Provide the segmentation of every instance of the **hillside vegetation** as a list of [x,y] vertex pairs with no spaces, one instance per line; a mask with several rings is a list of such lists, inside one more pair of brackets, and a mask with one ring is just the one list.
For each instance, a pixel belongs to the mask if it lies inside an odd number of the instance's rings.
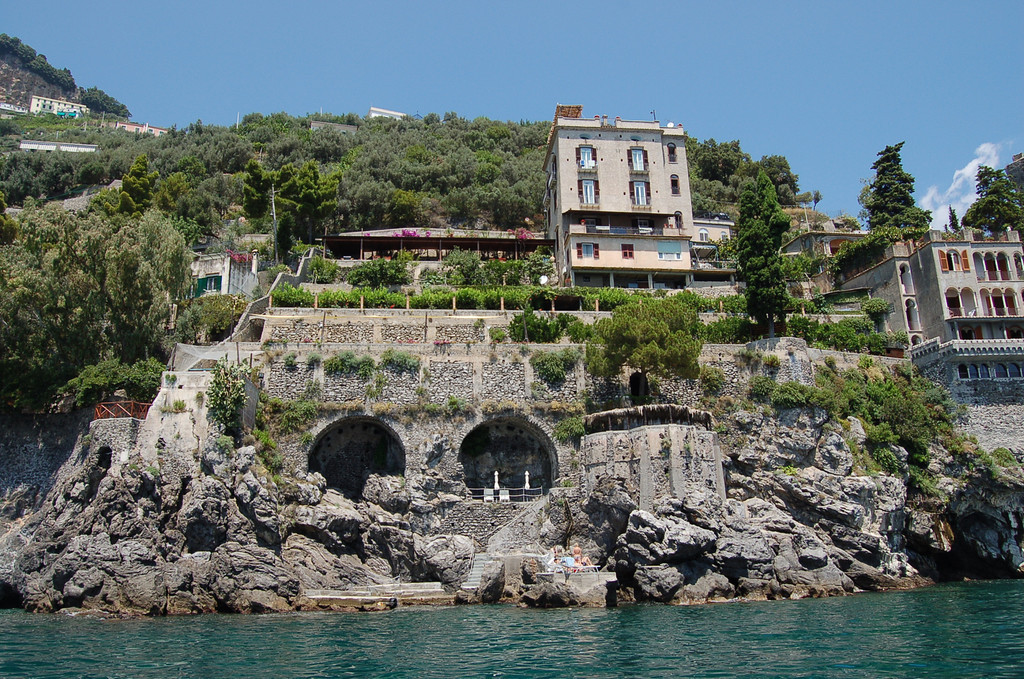
[[[126,106],[96,87],[85,89],[78,87],[69,68],[57,68],[49,63],[45,55],[39,53],[16,37],[0,34],[0,56],[12,57],[18,60],[22,69],[39,77],[45,82],[58,88],[63,92],[64,96],[88,106],[94,114],[105,113],[127,119],[131,114]],[[9,102],[28,107],[29,102],[27,96],[24,101]],[[0,87],[6,92],[10,90],[10,83],[0,83]]]

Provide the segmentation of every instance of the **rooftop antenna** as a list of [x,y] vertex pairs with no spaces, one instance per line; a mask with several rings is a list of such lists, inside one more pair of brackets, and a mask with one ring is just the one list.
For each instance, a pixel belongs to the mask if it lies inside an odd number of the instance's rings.
[[657,110],[652,109],[651,113],[652,117],[653,120],[657,120],[656,111]]

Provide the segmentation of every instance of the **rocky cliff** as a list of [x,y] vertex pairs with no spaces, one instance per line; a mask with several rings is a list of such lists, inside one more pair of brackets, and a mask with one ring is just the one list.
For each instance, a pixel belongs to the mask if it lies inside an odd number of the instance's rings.
[[[252,446],[235,447],[211,436],[202,445],[166,424],[150,436],[129,431],[131,420],[88,430],[80,418],[50,443],[36,421],[10,426],[2,442],[5,459],[27,459],[33,451],[50,451],[50,463],[35,467],[34,487],[9,475],[0,489],[0,603],[40,611],[82,608],[142,614],[167,614],[224,611],[251,612],[316,608],[308,593],[317,590],[348,590],[401,581],[439,581],[452,592],[466,579],[475,552],[538,554],[554,544],[577,544],[600,565],[618,576],[621,598],[666,602],[838,595],[859,590],[913,586],[948,577],[1021,577],[1024,526],[1024,479],[1017,468],[964,474],[945,451],[933,450],[933,464],[940,479],[936,496],[908,492],[907,476],[861,473],[853,451],[863,435],[856,421],[837,423],[815,408],[776,412],[737,410],[718,425],[724,459],[725,495],[699,483],[657,498],[650,511],[639,508],[640,492],[629,479],[604,474],[591,487],[559,488],[518,512],[493,513],[491,527],[458,485],[430,473],[409,477],[370,475],[358,497],[342,495],[316,473],[268,474]],[[588,602],[557,585],[537,583],[538,560],[526,558],[520,570],[493,567],[484,574],[477,599],[519,601],[539,605]]]

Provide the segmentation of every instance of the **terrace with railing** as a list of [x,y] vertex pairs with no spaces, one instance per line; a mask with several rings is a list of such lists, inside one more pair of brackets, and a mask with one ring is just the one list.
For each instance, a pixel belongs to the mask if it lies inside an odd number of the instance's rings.
[[113,418],[130,418],[142,420],[146,419],[151,403],[138,402],[134,401],[101,402],[95,406],[94,416],[94,420]]
[[529,502],[543,498],[544,493],[542,488],[503,488],[466,488],[470,499],[485,502],[518,503]]

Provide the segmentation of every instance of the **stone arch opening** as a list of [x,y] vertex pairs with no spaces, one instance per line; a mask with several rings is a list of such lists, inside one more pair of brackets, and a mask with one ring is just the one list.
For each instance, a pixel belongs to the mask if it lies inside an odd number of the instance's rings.
[[516,417],[503,417],[484,422],[471,430],[462,441],[459,451],[459,460],[462,465],[465,485],[470,488],[494,488],[494,473],[498,472],[498,483],[501,488],[523,488],[526,484],[526,472],[529,472],[529,487],[547,489],[551,487],[557,468],[555,447],[549,438],[540,428],[526,420]]
[[392,475],[403,475],[405,471],[405,450],[397,434],[383,422],[371,417],[353,417],[343,419],[327,427],[321,434],[309,453],[309,470],[323,475],[328,485],[355,499],[360,499],[367,480],[371,474]]
[[646,374],[639,372],[634,372],[629,379],[629,384],[630,394],[633,399],[646,399],[650,394],[649,383]]

